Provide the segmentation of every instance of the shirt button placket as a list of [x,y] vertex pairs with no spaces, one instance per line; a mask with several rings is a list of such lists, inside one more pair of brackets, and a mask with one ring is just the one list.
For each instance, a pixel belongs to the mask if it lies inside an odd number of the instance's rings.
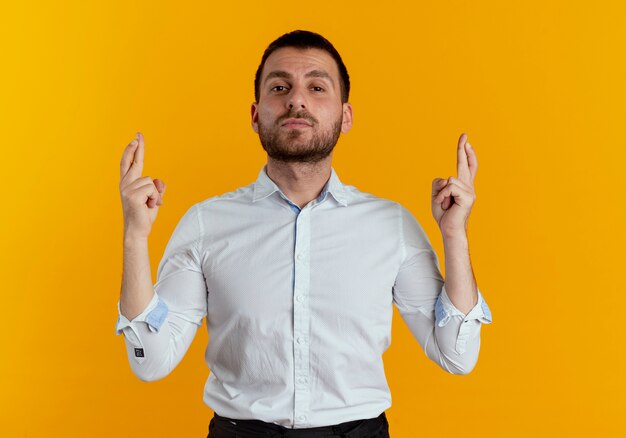
[[309,379],[309,356],[310,338],[309,327],[310,311],[307,298],[309,294],[310,280],[310,219],[311,209],[308,205],[299,214],[296,220],[294,272],[294,304],[293,308],[294,332],[294,425],[298,427],[307,427],[309,419],[310,396]]

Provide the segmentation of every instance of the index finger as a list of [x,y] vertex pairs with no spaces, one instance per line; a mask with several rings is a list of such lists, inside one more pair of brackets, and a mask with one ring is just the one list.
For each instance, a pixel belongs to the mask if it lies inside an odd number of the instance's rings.
[[129,170],[133,161],[134,154],[138,145],[138,141],[136,137],[134,140],[129,143],[125,149],[120,162],[120,181],[125,177]]
[[133,181],[141,177],[143,169],[144,159],[144,149],[145,149],[143,136],[139,131],[137,137],[138,144],[134,152],[133,160],[127,173],[124,178],[128,178]]
[[457,149],[457,171],[458,179],[468,184],[471,184],[471,176],[466,149],[467,135],[463,132],[459,139]]

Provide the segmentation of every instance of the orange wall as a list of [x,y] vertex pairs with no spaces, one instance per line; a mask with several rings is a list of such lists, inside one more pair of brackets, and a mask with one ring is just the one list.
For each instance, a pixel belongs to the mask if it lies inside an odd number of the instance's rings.
[[212,413],[201,401],[208,370],[202,357],[208,334],[201,330],[184,360],[170,376],[160,382],[142,383],[130,371],[121,337],[113,336],[122,265],[122,219],[118,188],[120,153],[138,130],[146,135],[146,175],[162,178],[169,186],[150,241],[153,275],[175,223],[191,204],[253,182],[266,158],[249,122],[253,75],[266,44],[283,33],[300,27],[327,35],[341,52],[353,80],[354,129],[338,142],[333,164],[343,182],[405,204],[420,221],[444,264],[441,237],[430,211],[431,179],[456,175],[456,140],[464,130],[478,155],[477,200],[469,222],[470,249],[476,279],[493,312],[494,324],[483,326],[481,354],[476,369],[468,376],[448,375],[428,360],[396,312],[392,345],[384,357],[394,402],[388,413],[393,437],[479,435],[483,437],[616,436],[626,433],[626,419],[619,407],[626,405],[624,310],[626,306],[624,282],[626,141],[623,132],[626,66],[623,2],[503,1],[414,2],[409,0],[368,6],[352,1],[285,2],[259,1],[237,7],[233,2],[80,1],[3,3],[0,9],[1,101],[0,267],[2,278],[2,320],[0,374],[0,435],[14,437],[205,436]]

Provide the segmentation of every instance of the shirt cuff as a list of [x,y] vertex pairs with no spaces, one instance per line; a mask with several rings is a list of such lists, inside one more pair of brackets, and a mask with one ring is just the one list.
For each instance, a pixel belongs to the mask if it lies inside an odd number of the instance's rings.
[[[442,291],[436,301],[435,308],[436,325],[440,327],[444,326],[450,321],[453,316],[461,316],[462,320],[456,340],[455,345],[455,351],[459,354],[463,354],[466,350],[467,342],[470,337],[473,328],[469,326],[480,326],[480,322],[488,324],[492,322],[491,312],[479,289],[478,292],[478,302],[466,315],[453,305],[447,294],[444,283]],[[470,324],[470,320],[479,322]]]
[[445,289],[445,283],[441,293],[438,297],[435,304],[435,311],[436,323],[439,327],[443,327],[450,321],[451,317],[457,315],[462,317],[465,322],[472,320],[478,320],[482,323],[492,323],[492,319],[491,312],[479,289],[478,290],[478,302],[466,315],[457,308],[454,305],[449,298]]
[[124,328],[132,326],[133,323],[139,322],[143,322],[147,323],[149,330],[153,332],[158,332],[164,322],[169,310],[165,302],[161,300],[157,294],[155,293],[152,299],[144,311],[131,321],[121,314],[119,300],[118,303],[118,318],[115,329],[115,334],[120,335]]

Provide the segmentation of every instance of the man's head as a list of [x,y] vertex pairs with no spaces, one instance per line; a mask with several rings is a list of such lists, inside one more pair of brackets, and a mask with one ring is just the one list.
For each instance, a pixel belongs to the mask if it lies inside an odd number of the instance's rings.
[[316,162],[325,158],[332,152],[341,132],[348,132],[352,124],[352,109],[348,99],[350,85],[347,70],[339,55],[330,42],[320,35],[305,31],[295,31],[279,37],[265,51],[255,77],[255,94],[256,102],[252,104],[251,112],[253,129],[259,134],[262,145],[270,157],[284,162]]
[[342,103],[347,103],[349,99],[350,85],[349,75],[346,67],[340,55],[333,45],[323,36],[313,32],[301,30],[296,30],[283,35],[271,43],[265,51],[256,72],[254,85],[255,89],[255,100],[259,103],[260,95],[260,86],[262,71],[269,56],[275,51],[284,47],[290,47],[300,49],[318,49],[327,52],[334,60],[337,66],[340,78]]

